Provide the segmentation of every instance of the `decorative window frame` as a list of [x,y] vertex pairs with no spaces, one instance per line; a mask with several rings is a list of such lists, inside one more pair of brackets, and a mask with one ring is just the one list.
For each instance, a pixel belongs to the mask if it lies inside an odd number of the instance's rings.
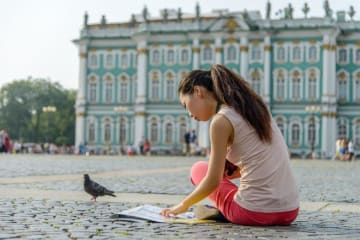
[[[306,61],[309,63],[315,63],[319,61],[320,59],[320,47],[318,43],[314,43],[314,44],[311,43],[307,43],[305,49],[306,47]],[[311,48],[315,48],[316,57],[315,59],[311,59],[310,56],[310,50]]]
[[[349,120],[347,118],[343,117],[339,117],[336,121],[336,133],[337,139],[342,138],[348,138],[349,134]],[[346,131],[344,135],[345,136],[340,136],[340,126],[345,126],[345,131]]]
[[[117,88],[118,92],[117,97],[117,101],[121,103],[125,103],[129,102],[131,96],[130,95],[131,92],[130,91],[131,82],[130,79],[131,79],[129,75],[128,74],[123,72],[119,76],[118,74],[117,81]],[[127,86],[125,90],[122,90],[121,83],[125,81],[127,84]],[[122,100],[121,95],[122,91],[126,92],[126,99]]]
[[[95,144],[97,141],[98,137],[98,133],[97,131],[98,127],[98,123],[97,119],[93,116],[90,116],[86,118],[86,142],[89,144]],[[90,133],[90,125],[93,124],[94,124],[94,141],[91,141],[89,131]]]
[[[225,64],[234,63],[239,63],[239,58],[240,52],[239,54],[240,49],[238,44],[232,43],[230,44],[228,43],[224,45],[224,60]],[[230,48],[233,48],[235,52],[234,51],[235,57],[235,59],[229,59],[229,52]]]
[[[281,43],[283,44],[276,43],[274,46],[274,59],[275,63],[282,64],[288,61],[288,44],[286,43]],[[283,48],[284,50],[284,59],[279,59],[278,53],[279,49],[279,48]]]
[[[160,143],[161,138],[160,132],[161,134],[161,124],[160,117],[155,115],[150,115],[147,119],[147,129],[148,133],[147,135],[150,142],[150,143],[155,145]],[[154,140],[151,138],[152,130],[152,124],[155,123],[156,123],[157,127],[157,138],[158,139]]]
[[[150,53],[150,64],[154,66],[158,66],[162,64],[162,48],[160,47],[153,47],[155,48],[151,48]],[[156,56],[154,56],[157,51],[159,55],[158,58],[159,61],[158,62],[154,62],[155,59],[153,58]]]
[[[100,80],[99,76],[93,73],[89,75],[87,81],[87,101],[90,103],[95,103],[99,101],[99,94]],[[95,91],[96,91],[95,95],[95,99],[93,102],[90,97],[91,97],[91,83],[96,83],[96,87]]]
[[[264,54],[264,44],[261,42],[257,43],[250,43],[249,46],[249,51],[248,56],[250,65],[252,63],[261,63],[263,62]],[[253,56],[253,52],[255,47],[258,48],[259,53],[259,57],[258,59],[254,59]]]
[[[257,68],[251,68],[248,73],[248,77],[247,78],[249,82],[250,85],[253,89],[258,95],[262,96],[264,92],[264,75],[261,69]],[[259,75],[260,92],[255,91],[255,89],[253,87],[253,76],[255,73],[256,71]]]
[[[311,139],[310,141],[309,138],[309,129],[312,124],[314,124],[315,139],[314,146],[318,146],[320,143],[321,136],[320,135],[320,127],[321,121],[317,116],[313,115],[314,116],[308,115],[305,119],[305,144],[307,147],[311,147],[312,145]],[[312,121],[312,116],[315,119],[313,120]]]
[[[304,77],[303,71],[299,68],[293,68],[289,73],[289,96],[292,101],[296,102],[300,102],[303,98],[303,89]],[[300,99],[294,98],[293,93],[293,79],[295,72],[299,72],[300,86],[299,85],[300,90],[300,94],[299,98]]]
[[[92,70],[97,69],[99,68],[100,64],[100,55],[98,51],[90,51],[88,55],[88,68]],[[96,60],[96,63],[92,63],[94,56]]]
[[[299,147],[301,146],[303,141],[303,137],[301,133],[303,132],[303,127],[301,123],[302,122],[300,118],[298,117],[291,117],[289,123],[289,129],[288,127],[289,133],[289,143],[288,141],[289,146],[294,147]],[[300,125],[299,126],[299,143],[297,144],[293,144],[292,139],[293,141],[292,137],[293,133],[292,134],[293,126],[296,124]]]
[[[350,74],[346,71],[344,69],[340,69],[340,70],[336,72],[336,90],[337,88],[336,97],[338,102],[343,103],[349,101],[350,85]],[[340,87],[340,81],[339,77],[345,77],[345,80],[347,84],[346,89],[346,94],[345,98],[340,98],[340,91],[339,93]],[[343,74],[346,76],[339,76]]]
[[[171,102],[177,99],[176,96],[176,88],[177,84],[176,77],[176,73],[173,71],[169,70],[165,72],[164,72],[163,76],[164,82],[163,96],[163,100],[167,102]],[[167,80],[169,80],[168,77],[169,73],[170,74],[172,75],[173,87],[172,98],[167,98],[168,93],[167,90],[168,84]]]
[[[201,64],[213,64],[215,61],[215,48],[213,44],[208,44],[210,45],[201,45],[200,50],[201,48],[200,54]],[[205,51],[206,51],[209,50],[211,55],[211,58],[209,59],[205,59]]]
[[359,147],[360,147],[360,118],[355,118],[352,122],[352,134],[353,132],[352,139],[354,140],[354,144]]
[[[113,103],[115,100],[115,76],[111,73],[106,73],[102,78],[102,83],[103,89],[102,94],[103,92],[103,102],[106,103]],[[107,101],[106,97],[106,93],[107,89],[106,88],[107,82],[111,82],[112,83],[111,96],[111,100],[109,101]]]
[[[302,62],[303,62],[304,56],[303,58],[304,54],[304,48],[302,43],[301,42],[299,43],[292,43],[290,46],[290,62],[294,64],[298,64]],[[294,52],[295,48],[299,48],[299,57],[301,58],[297,59],[294,59]]]
[[[175,143],[175,137],[176,133],[175,128],[176,125],[175,124],[174,118],[171,116],[164,116],[163,119],[162,131],[164,133],[162,137],[162,143],[166,144],[170,144],[171,145]],[[168,123],[172,125],[172,137],[170,142],[167,142],[166,139],[166,126]]]
[[[121,69],[126,69],[130,68],[131,64],[131,55],[132,55],[130,51],[125,50],[121,50],[123,51],[120,51],[118,57],[119,55],[118,67]],[[123,57],[126,57],[125,62],[124,64]]]
[[[160,70],[153,70],[149,72],[149,87],[148,92],[149,90],[149,95],[148,95],[150,100],[154,102],[158,102],[161,101],[162,97],[162,88],[161,90],[162,84],[161,86],[162,80],[162,74]],[[153,78],[154,74],[157,74],[158,78],[158,84],[159,82],[158,91],[159,94],[158,98],[154,98],[153,95]]]
[[[102,142],[107,145],[110,145],[114,140],[114,121],[111,117],[107,116],[104,116],[101,120],[101,130]],[[110,140],[107,141],[105,137],[106,137],[106,125],[109,124],[110,128],[110,133],[109,131],[110,136]]]
[[[287,92],[288,86],[288,73],[286,69],[284,68],[278,68],[273,71],[274,87],[273,92],[274,90],[274,100],[277,101],[285,101],[288,97],[288,90]],[[278,98],[277,89],[277,76],[278,76],[280,71],[282,71],[284,79],[284,98],[282,99]]]
[[[285,141],[286,141],[288,136],[288,132],[287,128],[288,128],[287,124],[287,120],[285,116],[279,115],[280,116],[276,116],[275,121],[279,129],[282,134]],[[280,123],[283,124],[283,132],[282,132],[280,127],[278,126]]]
[[[103,63],[104,69],[108,69],[106,70],[113,69],[115,67],[116,55],[113,50],[107,50],[103,52]],[[108,57],[111,57],[112,58],[111,63],[108,63]]]
[[[191,63],[191,58],[192,54],[191,47],[189,46],[183,46],[179,48],[178,49],[178,63],[181,65],[187,65]],[[183,51],[187,51],[187,59],[184,61],[183,62],[182,55]]]
[[[355,46],[353,49],[353,63],[357,65],[360,65],[360,46]],[[359,54],[359,59],[357,59],[357,54]]]
[[[305,70],[305,81],[304,79],[305,87],[305,98],[309,101],[316,101],[320,96],[320,71],[318,68],[312,67]],[[316,80],[316,94],[315,99],[311,98],[310,100],[309,91],[309,81],[310,75],[313,70],[315,72]]]
[[[358,71],[353,72],[352,80],[353,88],[352,86],[353,92],[353,101],[359,103],[360,103],[360,69],[356,70]],[[358,84],[356,83],[357,81],[358,83]]]
[[[115,130],[114,139],[116,139],[115,142],[120,145],[121,144],[126,144],[129,142],[130,130],[129,120],[127,116],[120,114],[116,113],[115,124]],[[121,125],[123,121],[125,125],[125,138],[123,143],[121,142],[120,141],[120,135]]]
[[[184,143],[184,136],[186,132],[189,127],[188,117],[186,116],[181,116],[176,119],[176,130],[177,128],[175,139],[178,139],[179,144],[180,143]],[[184,125],[184,127],[182,130],[182,126]]]
[[[164,61],[165,65],[170,66],[172,66],[176,64],[177,62],[177,52],[175,47],[169,47],[169,46],[164,49],[165,53],[165,57]],[[168,57],[169,59],[169,54],[172,50],[173,56],[173,62],[169,62],[168,59],[169,61]]]
[[[348,64],[349,62],[349,48],[346,46],[337,46],[337,50],[336,53],[337,51],[336,58],[337,64],[342,65]],[[345,61],[343,61],[340,59],[340,55],[342,51],[345,51],[346,55],[345,57],[346,57]]]

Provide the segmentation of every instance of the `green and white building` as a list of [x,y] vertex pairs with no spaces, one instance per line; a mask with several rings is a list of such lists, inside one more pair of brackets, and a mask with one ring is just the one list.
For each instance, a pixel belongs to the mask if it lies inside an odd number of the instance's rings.
[[79,38],[73,41],[78,46],[80,63],[79,74],[79,86],[76,104],[76,145],[86,143],[89,148],[111,148],[117,152],[122,145],[137,145],[142,138],[149,139],[152,146],[171,149],[182,145],[184,133],[188,129],[196,129],[200,146],[209,148],[208,123],[199,123],[189,118],[188,114],[180,105],[177,95],[177,85],[182,76],[193,69],[209,69],[211,65],[217,63],[225,65],[245,78],[268,105],[271,112],[282,132],[291,152],[304,156],[314,149],[319,156],[328,157],[335,153],[335,143],[337,138],[347,138],[353,140],[356,152],[360,150],[360,21],[353,20],[354,11],[338,11],[334,13],[326,0],[324,6],[324,15],[320,17],[307,17],[309,9],[307,5],[303,7],[304,18],[294,18],[292,5],[287,6],[277,18],[271,18],[271,2],[264,6],[267,15],[263,18],[259,11],[236,11],[220,10],[202,14],[199,4],[195,6],[192,14],[182,13],[181,10],[163,9],[159,17],[150,17],[146,7],[141,14],[132,16],[130,21],[121,23],[109,23],[103,15],[99,23],[88,24],[88,14],[84,15],[84,24]]

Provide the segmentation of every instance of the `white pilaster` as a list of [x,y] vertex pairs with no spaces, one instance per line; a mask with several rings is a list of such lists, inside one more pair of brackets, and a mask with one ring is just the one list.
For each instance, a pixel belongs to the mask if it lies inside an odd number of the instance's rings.
[[137,94],[135,110],[135,128],[134,145],[137,145],[145,134],[145,119],[146,111],[145,113],[146,92],[147,80],[146,82],[147,76],[147,54],[148,56],[147,42],[144,40],[139,40],[137,47],[138,54],[137,77]]
[[222,43],[222,39],[220,38],[216,38],[215,41],[215,63],[217,64],[221,64],[222,62],[222,54],[223,50]]
[[270,69],[271,57],[270,59],[271,43],[270,36],[266,36],[264,42],[265,42],[264,49],[264,89],[263,98],[268,107],[270,106],[270,77],[271,73]]
[[240,67],[240,75],[244,78],[246,79],[247,78],[248,64],[248,39],[246,36],[242,36],[241,38],[240,49],[241,58]]

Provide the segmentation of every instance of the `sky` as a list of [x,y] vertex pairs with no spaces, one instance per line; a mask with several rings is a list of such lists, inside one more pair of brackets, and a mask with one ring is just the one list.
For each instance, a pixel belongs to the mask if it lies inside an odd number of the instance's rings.
[[[107,23],[129,21],[132,14],[140,14],[144,6],[146,5],[152,17],[160,16],[160,10],[166,8],[176,9],[181,8],[183,13],[194,13],[196,2],[199,2],[202,13],[210,12],[215,9],[229,9],[230,11],[257,10],[265,17],[265,7],[267,0],[173,0],[169,1],[161,0],[52,0],[2,0],[0,10],[0,87],[15,80],[25,79],[29,77],[36,78],[44,78],[54,82],[59,82],[65,89],[78,89],[79,63],[78,50],[71,40],[78,39],[85,11],[89,14],[89,24],[99,23],[102,15],[106,15]],[[294,8],[294,18],[303,16],[301,9],[306,1],[310,7],[309,16],[315,16],[320,17],[324,16],[323,0],[269,0],[272,4],[272,17],[276,18],[275,11],[287,7],[290,2]],[[334,11],[344,10],[348,11],[351,5],[355,7],[356,14],[354,19],[360,20],[360,0],[329,0],[330,6]]]

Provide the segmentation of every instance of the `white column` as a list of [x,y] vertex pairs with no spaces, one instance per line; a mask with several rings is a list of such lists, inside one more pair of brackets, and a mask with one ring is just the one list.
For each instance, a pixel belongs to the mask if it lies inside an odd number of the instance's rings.
[[332,53],[331,39],[328,35],[324,35],[323,40],[323,64],[322,75],[323,73],[322,82],[322,95],[321,99],[322,103],[322,134],[321,139],[322,143],[321,150],[323,154],[327,157],[335,154],[336,130],[336,103],[335,86],[333,86],[335,81],[336,62],[335,61],[335,53]]
[[240,68],[240,74],[245,80],[247,77],[248,59],[248,39],[246,36],[242,36],[244,37],[241,37],[240,50],[241,57]]
[[[201,68],[200,67],[200,50],[199,39],[195,38],[194,40],[193,38],[193,46],[192,50],[193,54],[193,70]],[[191,129],[195,129],[199,136],[199,130],[197,121],[193,119],[191,119],[190,122],[190,127]],[[200,140],[200,137],[199,138]]]
[[134,110],[135,112],[135,128],[134,145],[137,145],[145,134],[145,114],[146,116],[145,107],[146,97],[147,75],[147,57],[148,53],[147,44],[145,40],[141,40],[138,44],[137,48],[138,52],[137,79],[137,92],[136,105]]
[[270,79],[271,74],[270,69],[271,57],[270,59],[271,43],[270,36],[266,36],[264,42],[265,42],[264,49],[264,87],[263,98],[268,107],[270,106]]
[[87,46],[85,45],[79,45],[79,69],[78,90],[76,102],[76,120],[75,125],[76,123],[75,130],[75,147],[77,147],[81,144],[84,144],[85,142],[85,101],[86,76],[87,66]]
[[220,38],[216,38],[215,43],[215,63],[218,64],[222,64],[222,54],[223,50],[222,43],[222,39]]

